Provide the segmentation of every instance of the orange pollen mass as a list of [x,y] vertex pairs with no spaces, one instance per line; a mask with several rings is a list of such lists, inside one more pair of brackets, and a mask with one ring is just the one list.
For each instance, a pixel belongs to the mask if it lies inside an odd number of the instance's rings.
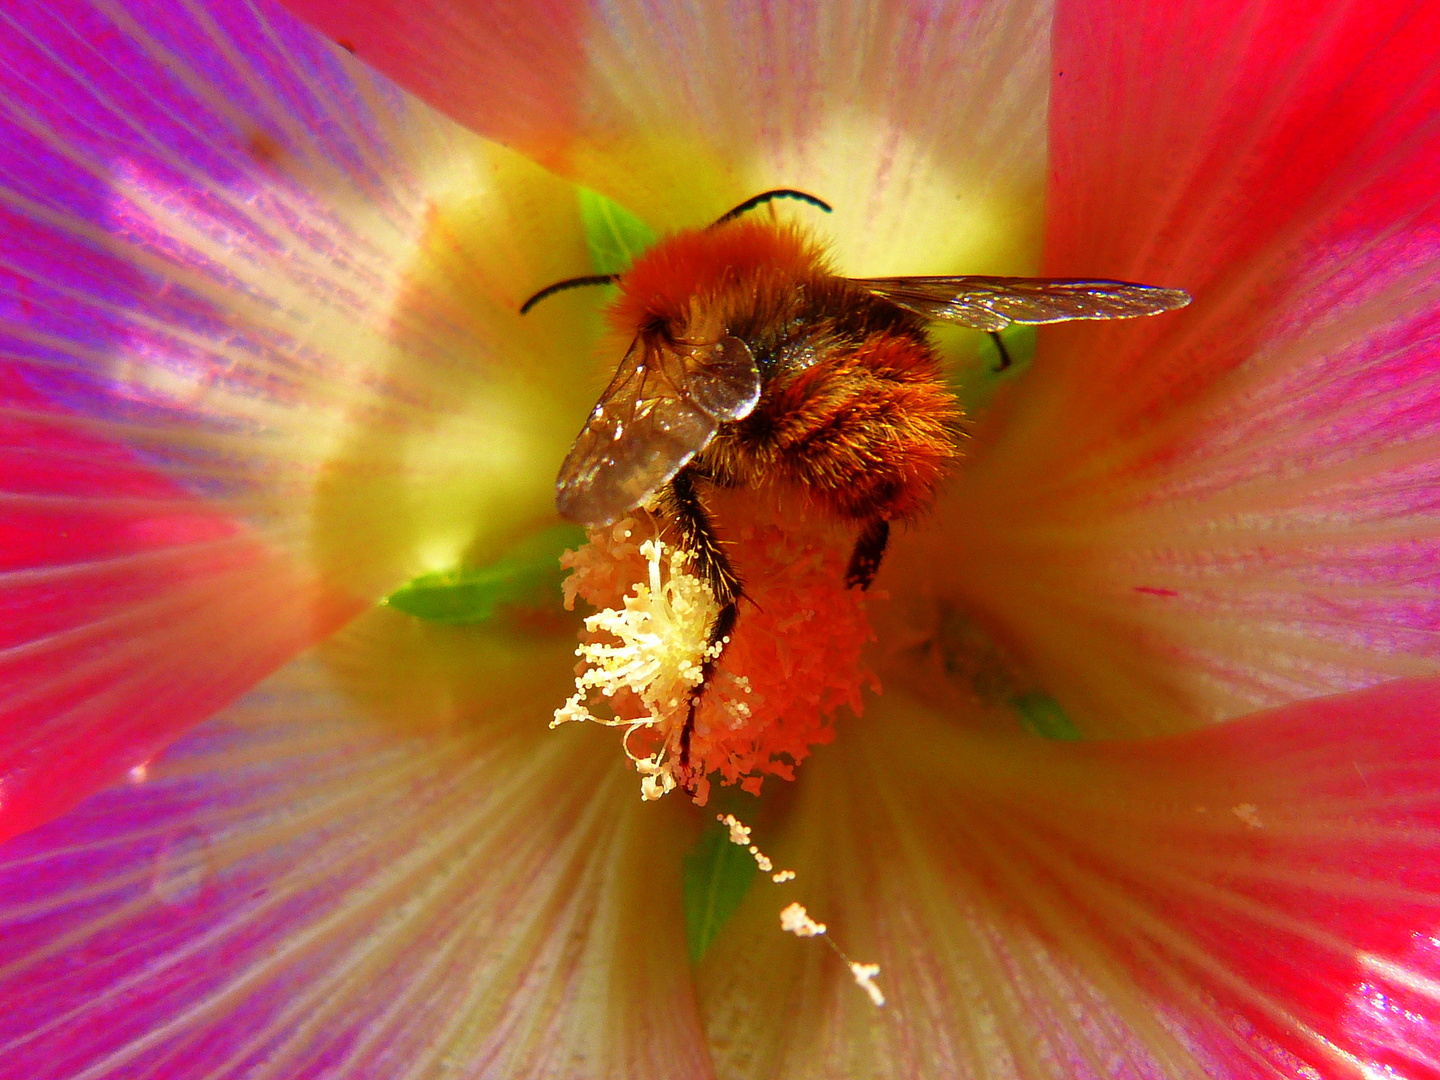
[[[692,572],[672,527],[642,511],[615,524],[590,530],[589,543],[561,559],[571,573],[565,584],[567,607],[579,598],[600,611],[587,619],[578,655],[576,694],[556,713],[556,723],[583,719],[626,728],[625,749],[643,775],[642,794],[655,799],[681,782],[703,806],[712,776],[758,795],[766,775],[793,780],[795,766],[834,735],[831,717],[843,706],[861,712],[863,688],[879,686],[861,655],[873,635],[866,613],[867,594],[843,584],[853,536],[816,512],[786,507],[750,494],[726,502],[724,541],[743,582],[742,613],[707,682],[700,676],[717,607],[708,586]],[[681,740],[698,692],[700,699],[688,740]]]

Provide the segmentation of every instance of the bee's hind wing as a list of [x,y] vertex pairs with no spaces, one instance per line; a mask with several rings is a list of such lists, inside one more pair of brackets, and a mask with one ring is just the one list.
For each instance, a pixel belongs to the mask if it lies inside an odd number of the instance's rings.
[[720,423],[740,419],[752,410],[760,394],[760,375],[747,346],[732,336],[705,347],[679,344],[644,333],[636,338],[564,461],[557,480],[556,503],[561,516],[586,526],[608,525],[650,498],[712,441]]
[[1186,306],[1192,298],[1183,290],[1101,279],[1056,279],[961,276],[854,279],[857,285],[922,318],[949,322],[986,331],[999,331],[1012,322],[1035,325],[1074,320],[1119,319],[1158,314]]

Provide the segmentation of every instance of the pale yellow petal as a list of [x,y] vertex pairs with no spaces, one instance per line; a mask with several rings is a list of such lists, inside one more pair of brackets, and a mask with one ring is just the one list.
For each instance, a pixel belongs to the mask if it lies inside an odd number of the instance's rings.
[[948,5],[893,3],[742,5],[706,2],[677,8],[642,1],[482,5],[444,0],[421,3],[296,0],[290,6],[390,76],[477,131],[502,139],[570,178],[603,191],[659,228],[700,226],[756,192],[778,187],[802,188],[835,205],[835,215],[819,224],[852,274],[1021,272],[1038,258],[1049,82],[1049,2]]

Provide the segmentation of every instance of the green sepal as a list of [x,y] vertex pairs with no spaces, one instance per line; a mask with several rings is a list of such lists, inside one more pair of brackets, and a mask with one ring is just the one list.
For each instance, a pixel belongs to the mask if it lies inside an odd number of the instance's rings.
[[380,602],[386,606],[427,621],[453,625],[481,623],[493,617],[500,609],[510,604],[536,606],[560,601],[559,587],[564,574],[558,560],[563,551],[579,547],[585,540],[585,531],[577,527],[567,525],[554,527],[524,539],[495,561],[476,567],[462,566],[416,577]]
[[692,964],[701,958],[721,928],[738,907],[756,875],[756,864],[747,849],[730,842],[728,831],[713,826],[706,829],[683,859],[684,910],[688,951]]
[[1065,741],[1076,741],[1082,738],[1081,734],[1059,703],[1047,695],[1038,693],[1031,693],[1011,699],[1011,705],[1020,713],[1022,725],[1029,731],[1044,738]]
[[658,235],[648,225],[618,203],[590,189],[578,188],[579,207],[593,272],[599,274],[618,274],[627,269],[634,259],[655,243]]

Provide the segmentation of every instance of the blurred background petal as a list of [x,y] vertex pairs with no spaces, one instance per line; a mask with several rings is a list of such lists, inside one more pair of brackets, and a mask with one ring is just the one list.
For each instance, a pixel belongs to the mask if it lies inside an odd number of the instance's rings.
[[[1306,703],[1183,736],[1143,742],[1061,743],[969,733],[892,692],[808,763],[795,814],[764,838],[768,853],[800,876],[783,890],[758,882],[710,948],[697,976],[719,1074],[738,1077],[933,1076],[1063,1079],[1432,1075],[1440,1004],[1433,981],[1440,905],[1440,681],[1408,682]],[[854,958],[880,963],[887,1006],[876,1011],[829,949],[777,933],[779,908],[798,897]]]
[[1440,565],[1440,427],[1440,66],[1440,9],[1410,2],[1302,4],[1279,0],[1166,7],[1109,0],[1061,5],[1056,22],[1046,271],[1056,275],[1104,275],[1186,288],[1196,296],[1190,309],[1150,320],[1043,330],[1031,375],[977,427],[972,461],[953,490],[935,544],[954,544],[942,593],[976,607],[1088,734],[1168,732],[1294,700],[1432,672],[1440,666],[1436,567]]
[[[708,1075],[710,1053],[723,1075],[1232,1076],[1434,1069],[1436,687],[1405,682],[1143,745],[1060,745],[983,733],[1015,725],[977,694],[941,717],[893,691],[756,818],[766,849],[801,875],[789,896],[761,882],[707,945],[693,998],[679,898],[688,807],[642,807],[612,738],[542,726],[574,663],[563,627],[430,627],[373,609],[157,759],[163,743],[411,577],[487,559],[550,522],[553,469],[596,391],[594,295],[557,297],[545,319],[518,320],[517,303],[545,283],[591,269],[573,180],[610,194],[657,228],[702,222],[764,187],[800,186],[837,204],[823,228],[848,273],[1025,271],[1036,267],[1051,103],[1048,272],[1130,277],[1195,291],[1191,310],[1144,323],[1050,331],[975,428],[971,462],[940,515],[899,542],[885,581],[914,641],[959,613],[994,639],[952,634],[944,671],[1019,667],[1089,734],[1174,732],[1277,704],[1435,670],[1434,396],[1437,17],[1422,6],[1249,3],[1165,11],[1134,3],[1062,4],[1053,29],[1046,5],[317,5],[306,7],[335,45],[267,5],[100,1],[1,13],[0,443],[7,514],[0,593],[6,619],[0,796],[7,828],[32,827],[129,768],[129,781],[7,845],[0,863],[0,1070],[18,1076]],[[876,1012],[826,949],[778,934],[776,912],[794,895],[860,960],[878,960],[890,1005]],[[351,48],[451,115],[445,120],[356,63]]]
[[780,186],[806,189],[835,205],[835,217],[819,223],[849,274],[1023,272],[1037,258],[1043,185],[1050,12],[1048,0],[955,5],[920,2],[670,4],[645,0],[480,4],[454,0],[294,0],[288,5],[391,77],[462,123],[612,197],[661,230],[707,222],[757,192]]
[[687,966],[680,888],[684,806],[641,804],[635,778],[604,731],[548,732],[549,688],[562,685],[573,659],[567,642],[476,629],[427,626],[381,609],[354,623],[315,655],[295,663],[109,791],[6,846],[0,863],[0,1073],[7,1077],[330,1077],[525,1076],[693,1078],[710,1076]]
[[396,90],[278,8],[237,3],[29,4],[0,13],[0,397],[0,495],[5,521],[0,549],[0,607],[6,618],[0,665],[0,830],[7,836],[47,818],[138,762],[411,575],[490,555],[551,517],[551,471],[591,398],[585,317],[522,325],[514,309],[536,285],[563,275],[586,253],[573,189],[514,154],[485,143]]

